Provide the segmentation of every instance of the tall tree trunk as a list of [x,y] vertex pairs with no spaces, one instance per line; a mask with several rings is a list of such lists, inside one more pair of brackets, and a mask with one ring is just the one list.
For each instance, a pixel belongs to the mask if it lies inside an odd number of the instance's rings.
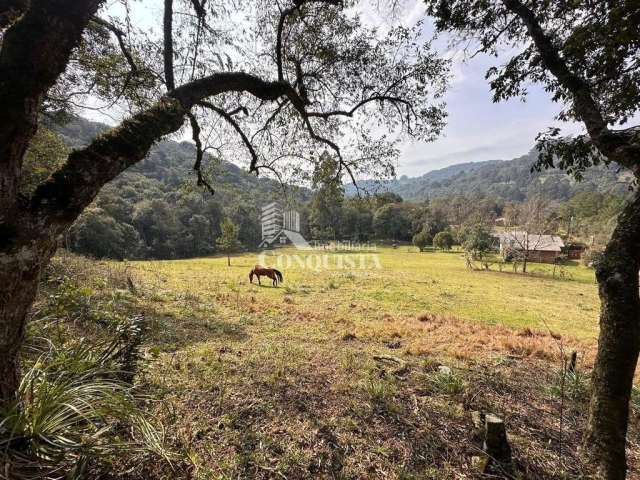
[[20,378],[19,354],[25,331],[25,321],[36,295],[41,269],[49,260],[55,249],[55,240],[35,241],[17,248],[5,249],[0,248],[0,407],[9,405],[14,401]]
[[230,257],[231,256],[227,255],[228,265],[229,268],[231,265],[230,261]]
[[603,259],[596,268],[601,304],[600,328],[588,427],[585,441],[597,471],[597,479],[620,480],[626,477],[625,448],[631,390],[640,347],[640,306],[639,283],[640,257],[640,192],[636,192],[634,198],[627,205],[618,220],[617,226],[605,250]]

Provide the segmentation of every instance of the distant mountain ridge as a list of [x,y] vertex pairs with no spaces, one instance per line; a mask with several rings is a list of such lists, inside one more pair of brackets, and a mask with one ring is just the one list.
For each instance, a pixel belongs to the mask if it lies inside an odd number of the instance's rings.
[[[531,172],[531,167],[537,159],[537,152],[533,148],[529,153],[511,160],[492,160],[462,163],[431,171],[417,177],[403,177],[387,181],[365,180],[359,182],[359,186],[371,193],[390,191],[397,194],[407,201],[420,201],[436,198],[464,195],[492,196],[511,201],[521,201],[532,196],[541,195],[550,200],[566,201],[578,191],[597,191],[601,193],[626,194],[631,180],[631,174],[614,165],[607,167],[603,165],[589,169],[585,172],[583,181],[579,182],[558,169],[554,169],[541,172]],[[131,178],[137,174],[157,182],[157,186],[166,192],[181,185],[193,176],[192,168],[195,157],[195,147],[191,142],[164,140],[155,145],[147,158],[134,166],[121,175],[122,179]],[[268,178],[256,177],[234,164],[223,160],[214,163],[209,156],[208,165],[214,165],[212,178],[214,187],[221,192],[221,203],[234,202],[231,192],[253,193],[256,203],[268,202],[281,196],[281,186],[277,181]],[[85,145],[109,127],[104,124],[77,117],[66,124],[52,126],[69,147],[76,148]],[[311,191],[303,187],[294,187],[295,197],[301,201],[309,199]],[[347,195],[355,194],[355,187],[351,183],[344,185]]]
[[[631,179],[630,173],[621,170],[616,166],[597,166],[585,172],[584,178],[580,183],[557,168],[541,172],[531,172],[531,167],[537,159],[537,151],[533,150],[526,155],[510,160],[493,160],[463,163],[428,172],[418,177],[406,177],[382,182],[367,180],[359,182],[359,186],[370,192],[394,192],[409,201],[418,201],[460,195],[470,195],[493,196],[512,201],[520,201],[539,194],[551,200],[566,200],[579,191],[597,191],[601,193],[613,193],[624,194],[628,189]],[[345,187],[347,194],[355,194],[355,187],[349,185]]]

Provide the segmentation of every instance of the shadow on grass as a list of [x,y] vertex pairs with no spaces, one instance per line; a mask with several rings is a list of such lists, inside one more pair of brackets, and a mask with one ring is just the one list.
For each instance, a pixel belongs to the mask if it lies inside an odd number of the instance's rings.
[[210,340],[239,341],[246,340],[249,336],[244,325],[240,322],[229,321],[222,318],[221,314],[217,313],[205,314],[201,312],[193,312],[189,314],[174,314],[165,312],[153,307],[147,306],[144,311],[148,319],[148,337],[150,341],[161,349],[172,349],[183,348],[192,344]]

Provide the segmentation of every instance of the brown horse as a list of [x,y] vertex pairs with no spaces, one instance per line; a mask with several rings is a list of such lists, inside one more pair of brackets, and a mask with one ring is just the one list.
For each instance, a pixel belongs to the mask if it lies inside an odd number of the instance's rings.
[[259,285],[261,285],[260,280],[260,276],[266,276],[273,280],[273,286],[276,287],[278,283],[283,281],[283,276],[281,272],[273,268],[265,267],[258,265],[256,265],[251,271],[249,275],[250,283],[252,283],[254,274],[257,277]]

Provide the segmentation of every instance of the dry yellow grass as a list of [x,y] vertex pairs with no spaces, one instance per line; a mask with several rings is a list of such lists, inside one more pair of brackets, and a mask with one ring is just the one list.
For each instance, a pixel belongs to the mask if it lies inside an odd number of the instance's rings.
[[[563,279],[552,279],[547,266],[533,266],[534,276],[521,276],[498,272],[468,271],[457,253],[414,253],[405,248],[378,250],[381,269],[335,269],[312,271],[296,266],[282,269],[286,279],[280,287],[249,285],[247,275],[257,260],[255,253],[236,256],[229,269],[224,258],[126,263],[125,268],[134,275],[139,294],[139,307],[147,312],[152,325],[147,355],[150,364],[140,379],[143,388],[160,400],[152,407],[153,415],[165,425],[170,445],[185,456],[175,467],[179,475],[197,478],[354,478],[431,479],[476,478],[470,461],[481,446],[474,436],[469,412],[474,410],[491,411],[505,417],[520,470],[532,478],[572,478],[582,474],[583,462],[577,449],[585,419],[588,383],[581,379],[572,398],[563,400],[563,455],[558,454],[560,400],[555,392],[561,349],[579,351],[579,371],[587,373],[594,354],[598,304],[592,271],[570,266]],[[177,474],[155,464],[139,466],[130,474],[172,478]],[[631,464],[637,465],[637,428],[634,420],[631,437]],[[440,377],[436,367],[444,363],[454,369],[453,377]],[[122,264],[105,263],[112,268],[124,268]]]

